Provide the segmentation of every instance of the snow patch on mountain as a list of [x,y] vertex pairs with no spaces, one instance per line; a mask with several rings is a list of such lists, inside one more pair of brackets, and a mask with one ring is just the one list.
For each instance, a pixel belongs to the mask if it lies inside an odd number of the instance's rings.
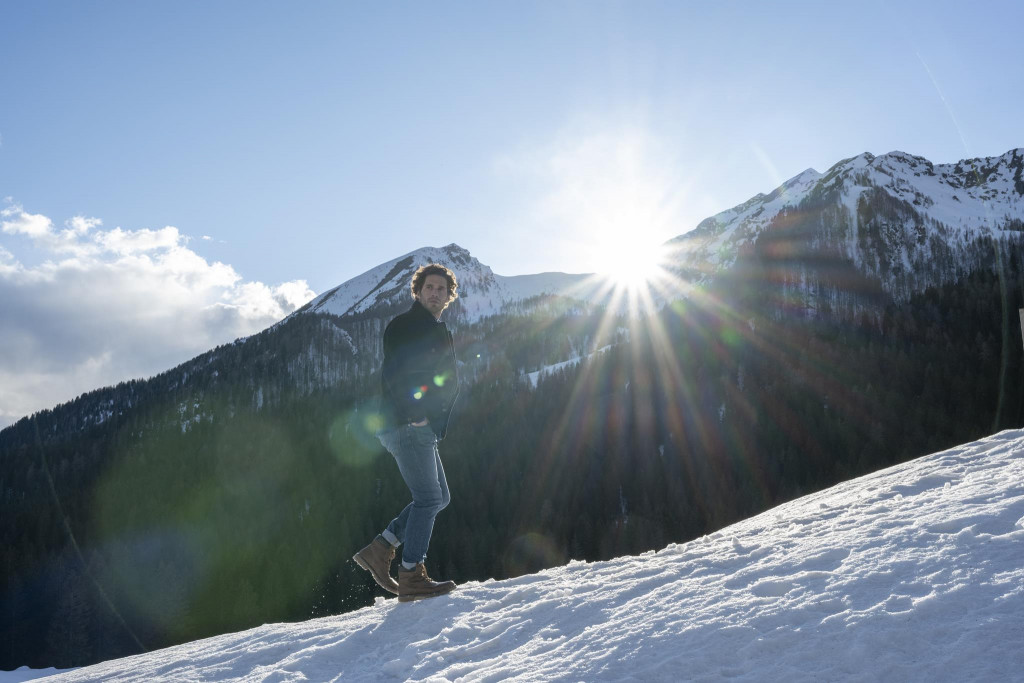
[[563,369],[577,365],[581,362],[586,361],[607,351],[612,348],[612,345],[606,345],[585,356],[577,356],[570,359],[549,365],[545,365],[536,371],[526,373],[526,377],[531,387],[536,388],[540,379],[554,374]]
[[274,624],[58,674],[54,681],[432,680],[615,681],[741,680],[752,681],[890,680],[913,681],[1017,680],[1024,669],[1024,565],[1024,430],[1013,430],[874,473],[795,500],[705,537],[638,556],[593,563],[578,562],[513,579],[464,584],[448,596],[405,604],[383,598],[357,612],[295,624]]
[[[1007,220],[1024,215],[1024,187],[1018,187],[1014,177],[1020,167],[1022,150],[1012,150],[999,157],[966,160],[951,164],[934,164],[923,158],[896,151],[879,157],[861,156],[856,160],[869,159],[866,164],[854,163],[845,168],[838,164],[830,173],[838,169],[837,178],[854,181],[853,188],[877,187],[885,190],[891,195],[912,204],[921,215],[938,221],[955,230],[978,229],[1001,230]],[[844,182],[844,188],[851,184]]]

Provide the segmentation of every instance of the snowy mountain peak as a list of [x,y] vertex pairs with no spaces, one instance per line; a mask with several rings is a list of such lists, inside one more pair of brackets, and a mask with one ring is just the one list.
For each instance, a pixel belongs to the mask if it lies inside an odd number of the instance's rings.
[[594,296],[596,288],[586,284],[590,276],[559,273],[545,273],[517,276],[495,275],[491,268],[472,256],[467,249],[453,243],[443,247],[423,247],[381,264],[317,297],[291,315],[313,312],[347,317],[365,314],[374,309],[413,301],[410,286],[413,273],[422,265],[437,263],[447,266],[455,273],[458,283],[458,299],[447,315],[449,319],[474,320],[496,313],[509,304],[543,294],[561,294],[585,299]]
[[829,216],[807,224],[800,234],[807,242],[798,247],[811,258],[844,258],[868,276],[879,278],[884,289],[900,297],[942,280],[940,275],[923,274],[936,259],[936,249],[955,258],[974,237],[984,235],[1006,240],[1024,231],[1024,154],[1017,148],[1000,156],[962,160],[953,164],[934,164],[925,158],[896,150],[877,157],[867,152],[835,164],[823,175],[810,168],[787,181],[768,195],[759,194],[746,202],[703,221],[691,232],[677,237],[668,244],[676,251],[680,266],[706,280],[733,266],[744,247],[752,245],[765,230],[770,230],[784,211],[789,217],[783,223],[790,225],[801,218],[791,212],[815,208],[806,215]]
[[787,181],[783,184],[788,187],[792,187],[800,185],[805,185],[812,182],[815,182],[823,176],[813,168],[809,168]]
[[931,167],[933,163],[922,157],[914,155],[898,150],[897,149],[875,158],[878,159],[889,160],[896,163],[904,165],[911,168],[915,168],[919,166],[924,166]]
[[490,272],[490,268],[481,264],[472,256],[468,250],[455,243],[452,243],[440,248],[428,247],[422,247],[404,256],[422,257],[416,260],[424,260],[445,265],[454,270],[461,268],[468,268]]
[[409,286],[413,274],[419,267],[432,263],[440,263],[455,271],[460,284],[460,296],[465,294],[466,284],[471,289],[493,278],[490,268],[481,264],[468,251],[454,243],[441,247],[421,247],[377,266],[320,295],[294,313],[314,312],[345,316],[358,315],[377,305],[398,303],[402,299],[411,300],[412,295]]
[[[667,243],[670,250],[680,250],[679,258],[685,261],[692,260],[698,255],[717,267],[731,265],[736,255],[723,247],[741,240],[753,239],[763,226],[785,208],[798,205],[808,192],[821,181],[822,175],[811,167],[784,182],[768,195],[759,194],[744,203],[702,221],[695,230],[675,238]],[[698,247],[702,242],[715,247],[702,250]]]
[[812,168],[809,168],[788,180],[775,190],[768,196],[766,201],[770,201],[778,197],[788,196],[789,197],[801,197],[815,184],[821,179],[822,175]]

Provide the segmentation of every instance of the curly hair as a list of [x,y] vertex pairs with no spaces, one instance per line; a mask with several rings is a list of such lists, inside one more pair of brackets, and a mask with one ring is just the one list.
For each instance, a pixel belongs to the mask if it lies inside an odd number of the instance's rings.
[[428,275],[440,275],[446,278],[448,286],[449,296],[447,303],[450,303],[458,297],[457,291],[458,285],[455,275],[451,270],[440,264],[432,263],[418,268],[414,274],[411,283],[411,290],[414,298],[421,291]]

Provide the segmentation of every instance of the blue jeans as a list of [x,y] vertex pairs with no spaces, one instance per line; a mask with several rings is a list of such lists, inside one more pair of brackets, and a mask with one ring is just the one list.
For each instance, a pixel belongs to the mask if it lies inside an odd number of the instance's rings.
[[403,544],[402,561],[408,565],[422,563],[425,559],[436,515],[450,503],[450,495],[437,446],[437,438],[429,426],[415,427],[409,424],[381,431],[377,435],[381,443],[394,457],[405,482],[409,488],[413,499],[387,527],[382,536],[395,546]]

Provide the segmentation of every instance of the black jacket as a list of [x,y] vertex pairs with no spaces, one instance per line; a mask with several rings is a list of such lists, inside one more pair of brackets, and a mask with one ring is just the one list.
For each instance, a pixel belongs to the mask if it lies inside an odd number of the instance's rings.
[[383,338],[383,363],[381,373],[381,412],[385,427],[399,426],[427,418],[439,440],[445,436],[450,415],[458,390],[457,368],[452,336],[444,322],[439,322],[419,301],[415,301],[409,311],[395,317],[386,327]]

